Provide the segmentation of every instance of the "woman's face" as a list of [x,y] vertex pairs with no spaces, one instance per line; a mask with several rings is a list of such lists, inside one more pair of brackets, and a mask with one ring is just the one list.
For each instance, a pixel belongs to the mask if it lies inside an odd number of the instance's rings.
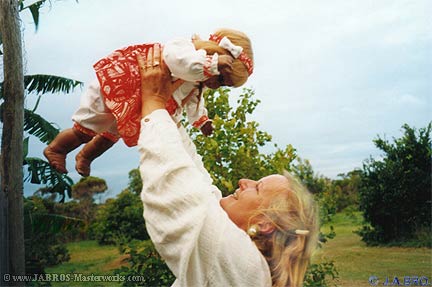
[[249,220],[251,217],[259,207],[267,207],[275,194],[282,192],[286,192],[288,189],[288,179],[281,175],[270,175],[257,181],[246,179],[239,180],[239,187],[233,194],[223,198],[220,200],[220,204],[233,222],[240,228],[246,231],[249,225],[249,224],[256,223],[253,219]]

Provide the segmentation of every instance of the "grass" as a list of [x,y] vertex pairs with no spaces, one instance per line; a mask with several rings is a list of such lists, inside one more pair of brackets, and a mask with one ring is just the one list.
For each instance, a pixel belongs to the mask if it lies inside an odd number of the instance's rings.
[[[46,273],[67,274],[102,275],[113,275],[113,270],[119,268],[121,265],[122,258],[116,246],[99,246],[96,241],[81,241],[67,244],[67,247],[71,256],[69,261],[57,266],[46,269]],[[52,282],[52,286],[111,286],[121,286],[121,283],[111,282]]]
[[[404,276],[426,276],[432,282],[432,249],[424,248],[379,247],[367,247],[357,234],[352,231],[359,229],[361,225],[361,217],[360,213],[355,213],[351,215],[340,213],[335,216],[331,225],[333,225],[336,233],[336,237],[328,241],[314,256],[313,261],[317,262],[334,261],[340,277],[335,283],[339,286],[357,286],[355,287],[371,286],[368,280],[370,276],[377,276],[379,281],[379,286],[384,286],[387,276],[389,281],[389,286],[397,276],[402,287],[403,285]],[[323,231],[329,231],[329,225],[323,227]]]
[[[370,276],[378,276],[378,286],[385,286],[384,281],[388,276],[390,283],[386,286],[390,286],[396,276],[399,280],[400,286],[404,285],[404,276],[427,276],[430,284],[432,280],[432,249],[424,248],[378,247],[367,247],[353,231],[360,228],[361,222],[361,217],[360,213],[349,214],[341,213],[335,216],[332,224],[336,233],[336,237],[328,241],[313,257],[313,262],[323,262],[334,261],[340,278],[333,282],[335,286],[350,287],[367,287],[371,286],[368,280]],[[114,246],[100,246],[94,241],[83,241],[67,244],[71,257],[70,261],[55,267],[47,268],[47,273],[77,274],[112,275],[114,269],[120,268],[123,257]],[[113,282],[52,282],[52,286],[120,286],[121,284]],[[329,231],[329,225],[323,227],[323,231]]]

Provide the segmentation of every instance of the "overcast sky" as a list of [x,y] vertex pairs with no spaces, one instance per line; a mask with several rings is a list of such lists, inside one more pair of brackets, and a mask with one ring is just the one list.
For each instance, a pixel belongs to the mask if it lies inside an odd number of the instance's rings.
[[[169,1],[108,0],[53,1],[41,10],[39,29],[36,34],[29,14],[22,14],[26,74],[48,74],[65,76],[88,83],[95,77],[92,66],[96,61],[118,48],[137,43],[154,42],[165,42],[177,37],[190,37],[194,32],[206,37],[217,28],[228,27],[243,31],[252,39],[255,59],[255,71],[244,87],[252,88],[261,102],[252,119],[258,121],[261,129],[273,135],[273,141],[281,147],[291,143],[297,150],[299,156],[310,160],[315,171],[332,178],[362,166],[362,162],[370,156],[376,157],[380,154],[371,141],[379,135],[390,139],[401,136],[401,126],[406,123],[417,128],[425,127],[432,118],[431,82],[432,56],[432,0],[405,1],[385,0],[348,0],[308,1],[274,0],[270,1],[240,0],[199,1],[195,0]],[[109,186],[108,196],[116,194],[127,186],[129,171],[139,165],[137,148],[127,148],[122,141],[92,164],[92,174],[106,179]],[[82,90],[66,95],[50,95],[43,98],[38,111],[48,120],[56,123],[63,129],[72,126],[70,118],[77,107]],[[73,179],[78,180],[79,176],[74,169],[75,152],[69,156],[67,166]],[[31,144],[32,155],[42,157],[43,145],[32,139]],[[34,103],[35,95],[29,95],[26,100],[29,107]],[[26,184],[27,194],[31,188]]]

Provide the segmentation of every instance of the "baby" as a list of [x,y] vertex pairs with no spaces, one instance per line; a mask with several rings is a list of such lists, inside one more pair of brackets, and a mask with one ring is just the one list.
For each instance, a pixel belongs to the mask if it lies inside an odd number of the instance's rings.
[[[62,173],[67,173],[65,160],[68,153],[84,143],[84,147],[76,156],[76,171],[83,176],[89,176],[91,162],[102,154],[121,138],[127,146],[136,146],[140,129],[141,95],[141,82],[137,56],[145,57],[158,43],[152,43],[129,46],[115,51],[107,57],[100,60],[94,65],[97,78],[82,96],[80,106],[72,118],[74,124],[72,128],[63,131],[44,149],[44,154],[53,168]],[[210,135],[213,129],[211,120],[208,118],[202,95],[204,88],[216,89],[222,86],[238,87],[244,84],[253,71],[253,53],[249,38],[242,32],[229,29],[220,29],[210,36],[209,40],[203,40],[196,36],[191,39],[177,39],[168,43],[163,48],[163,65],[167,65],[174,80],[180,79],[185,81],[173,94],[166,104],[166,109],[176,123],[180,122],[184,110],[187,114],[190,124],[202,131],[204,135]]]

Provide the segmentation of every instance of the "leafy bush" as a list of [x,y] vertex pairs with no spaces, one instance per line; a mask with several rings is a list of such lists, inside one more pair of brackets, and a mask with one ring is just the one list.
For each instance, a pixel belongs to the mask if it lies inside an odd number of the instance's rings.
[[81,223],[73,219],[50,213],[46,206],[49,205],[48,200],[37,197],[24,198],[25,253],[26,271],[29,274],[40,273],[44,273],[45,267],[56,265],[69,260],[70,258],[67,248],[61,241],[61,233]]
[[334,264],[334,262],[326,262],[319,264],[311,264],[309,267],[305,276],[304,285],[306,287],[326,287],[330,286],[328,281],[328,277],[331,277],[331,280],[338,278],[338,273]]
[[375,160],[371,158],[364,163],[362,174],[362,183],[360,189],[360,208],[364,213],[366,223],[358,233],[362,236],[362,240],[369,244],[395,243],[414,240],[423,229],[430,234],[432,225],[431,204],[431,161],[432,149],[430,136],[432,124],[417,131],[405,124],[402,128],[404,133],[402,137],[391,143],[379,137],[374,140],[375,145],[384,152],[382,160]]
[[99,206],[98,211],[97,209],[95,220],[91,228],[92,234],[99,244],[113,244],[121,242],[127,242],[133,239],[144,240],[150,239],[145,227],[143,216],[143,208],[140,196],[126,189],[117,196],[116,199],[108,199],[105,204]]
[[[273,173],[281,173],[285,170],[291,170],[291,163],[296,157],[294,148],[289,145],[282,149],[272,142],[272,136],[266,132],[259,130],[259,123],[247,119],[253,112],[260,101],[253,99],[254,93],[251,89],[243,89],[243,93],[239,95],[236,107],[231,107],[229,101],[229,89],[221,88],[217,90],[208,90],[205,94],[209,116],[213,120],[214,130],[212,136],[206,137],[196,129],[191,129],[190,134],[196,144],[198,152],[203,158],[204,165],[209,172],[215,185],[226,195],[232,192],[238,185],[238,180],[242,178],[258,179]],[[265,154],[260,151],[262,147],[272,145],[276,148],[273,153]]]
[[94,203],[91,207],[90,212],[89,212],[88,202],[78,202],[74,200],[62,203],[53,202],[52,210],[51,213],[56,214],[60,216],[64,216],[68,218],[73,218],[80,222],[70,226],[67,230],[63,230],[59,236],[62,242],[66,243],[81,240],[87,240],[89,237],[89,219],[88,217],[89,213],[94,217]]
[[141,241],[134,240],[125,246],[121,246],[121,252],[127,254],[126,262],[129,262],[129,267],[124,266],[114,272],[125,277],[130,276],[140,276],[145,279],[141,282],[135,281],[124,281],[122,285],[126,287],[133,286],[171,286],[175,279],[174,276],[156,250],[151,240]]

